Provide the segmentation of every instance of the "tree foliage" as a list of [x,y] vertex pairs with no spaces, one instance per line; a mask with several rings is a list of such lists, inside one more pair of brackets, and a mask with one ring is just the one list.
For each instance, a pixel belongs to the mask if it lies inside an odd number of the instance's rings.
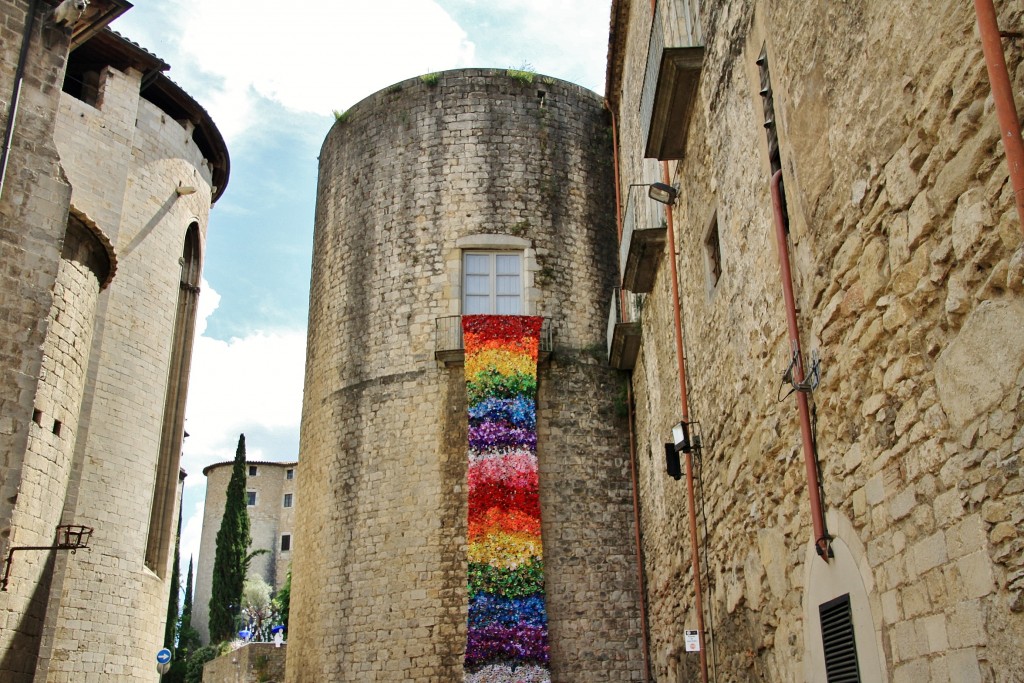
[[292,581],[292,573],[290,565],[289,567],[284,585],[280,588],[275,597],[274,600],[279,616],[280,621],[284,626],[287,633],[290,605],[290,596]]
[[247,552],[251,541],[246,494],[246,473],[245,436],[240,434],[231,476],[227,487],[225,509],[217,536],[209,606],[209,630],[212,643],[231,639],[235,633],[236,619],[241,606],[243,588],[249,556]]
[[174,556],[170,581],[165,630],[164,647],[173,651],[176,643],[179,612],[180,568],[180,540],[182,523],[181,516],[181,507],[179,504],[179,516],[175,540]]
[[178,645],[175,655],[175,661],[185,661],[189,655],[201,646],[200,636],[191,623],[193,607],[193,559],[190,557],[185,593],[182,610],[179,630]]

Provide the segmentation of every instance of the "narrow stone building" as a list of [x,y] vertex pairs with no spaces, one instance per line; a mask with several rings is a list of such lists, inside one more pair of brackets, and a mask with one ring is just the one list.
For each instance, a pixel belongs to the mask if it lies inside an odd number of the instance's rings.
[[542,316],[535,430],[552,681],[636,681],[641,665],[638,590],[622,375],[603,362],[606,328],[604,304],[616,278],[610,130],[601,97],[569,83],[512,70],[463,70],[432,74],[395,84],[353,106],[336,122],[321,150],[301,445],[303,475],[299,485],[288,660],[288,681],[462,681],[467,631],[467,397],[460,318],[464,312]]
[[[702,680],[702,661],[714,681],[1018,681],[1024,635],[1024,481],[1020,465],[1024,436],[1024,249],[974,8],[971,3],[742,1],[727,2],[613,0],[607,96],[615,121],[623,289],[611,302],[610,363],[629,372],[642,532],[651,681]],[[1000,27],[1017,32],[1024,10],[1018,3],[996,2]],[[1020,42],[1003,41],[1016,93],[1022,92]]]
[[206,226],[211,205],[227,186],[228,156],[222,137],[203,108],[163,74],[168,64],[104,26],[131,6],[120,0],[95,0],[57,24],[49,2],[0,0],[2,122],[11,148],[5,146],[0,216],[0,555],[5,560],[0,605],[0,679],[6,682],[158,680],[152,657],[162,644],[182,472],[179,465],[189,362]]

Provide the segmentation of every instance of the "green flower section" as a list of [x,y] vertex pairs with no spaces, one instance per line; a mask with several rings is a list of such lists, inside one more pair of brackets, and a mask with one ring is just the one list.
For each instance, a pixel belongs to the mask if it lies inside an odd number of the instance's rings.
[[532,557],[529,562],[512,569],[504,569],[481,563],[470,563],[468,575],[469,579],[469,594],[471,599],[481,592],[512,598],[524,597],[543,592],[544,587],[543,572],[543,561]]
[[518,373],[506,376],[502,374],[492,367],[478,373],[467,383],[468,404],[472,406],[488,398],[514,398],[521,395],[530,398],[536,395],[537,381],[535,376]]

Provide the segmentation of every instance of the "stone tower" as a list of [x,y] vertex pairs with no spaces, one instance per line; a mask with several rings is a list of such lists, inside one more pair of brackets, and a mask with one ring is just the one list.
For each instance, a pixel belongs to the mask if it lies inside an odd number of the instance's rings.
[[[1,121],[13,142],[0,197],[0,448],[0,557],[8,559],[5,591],[0,591],[0,679],[6,683],[121,680],[156,681],[153,653],[162,645],[181,483],[179,464],[187,382],[206,229],[211,206],[227,185],[229,161],[225,144],[208,113],[162,72],[170,67],[161,59],[103,26],[131,5],[121,0],[95,0],[72,28],[53,27],[47,3],[0,1],[0,92],[9,93],[23,73],[19,114],[5,101]],[[92,528],[87,550],[73,554],[56,530],[65,524]]]
[[[292,557],[293,524],[296,501],[295,494],[298,472],[298,462],[246,461],[246,488],[251,541],[249,552],[264,548],[268,552],[252,558],[247,575],[261,578],[276,591],[284,584]],[[211,596],[213,571],[216,552],[216,537],[222,523],[226,501],[226,490],[231,477],[233,460],[212,464],[203,469],[207,482],[199,556],[196,574],[195,593],[192,623],[204,644],[209,644],[209,601]]]
[[620,409],[625,377],[602,362],[606,331],[605,303],[616,281],[610,131],[601,98],[575,85],[525,72],[462,69],[400,82],[363,100],[339,118],[321,149],[301,448],[303,469],[297,512],[288,681],[460,681],[467,615],[466,400],[459,321],[461,313],[511,313],[546,317],[538,379],[538,449],[543,540],[553,680],[633,681],[641,669],[639,609],[626,427]]

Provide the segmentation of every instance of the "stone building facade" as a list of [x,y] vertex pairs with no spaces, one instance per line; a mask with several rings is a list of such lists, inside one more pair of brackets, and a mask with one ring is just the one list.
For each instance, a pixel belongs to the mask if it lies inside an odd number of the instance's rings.
[[321,149],[301,444],[303,475],[299,490],[288,659],[289,681],[461,681],[467,617],[467,398],[461,355],[463,265],[467,254],[509,257],[520,313],[547,317],[538,376],[537,431],[544,563],[553,681],[632,681],[641,667],[638,581],[633,529],[626,422],[618,409],[624,376],[604,364],[605,298],[615,281],[610,130],[601,97],[567,82],[506,70],[461,70],[429,75],[395,84],[353,106],[333,127]]
[[[855,653],[863,681],[1018,681],[1024,632],[1024,482],[1020,455],[1024,444],[1024,249],[972,3],[866,2],[844,3],[614,0],[606,96],[615,115],[626,296],[611,359],[630,373],[642,534],[651,681],[699,680],[700,656],[685,649],[684,629],[697,629],[695,582],[701,583],[708,664],[716,680],[828,681],[824,651]],[[701,435],[703,448],[693,458],[699,576],[694,576],[686,483],[666,475],[666,450],[686,398],[691,435]],[[783,251],[791,261],[796,318],[809,390],[820,358],[814,391],[793,391],[792,351],[779,264]],[[827,559],[818,555],[804,448],[809,443],[818,463]],[[845,600],[852,642],[824,635],[820,620]],[[679,196],[668,211],[631,184],[674,184]],[[783,247],[777,245],[771,178],[781,169]],[[997,2],[1001,26],[1017,30],[1024,10],[1019,3]],[[1020,43],[1003,41],[1018,94],[1022,87]],[[810,440],[802,437],[797,398],[807,397]],[[681,316],[683,359],[675,348],[676,310]]]
[[[131,6],[119,0],[94,0],[72,28],[53,24],[50,2],[0,1],[2,122],[12,141],[0,197],[0,327],[0,554],[5,560],[13,548],[5,592],[0,592],[0,679],[7,681],[63,681],[156,680],[152,657],[162,642],[181,478],[178,464],[191,338],[205,230],[211,204],[227,185],[228,159],[224,143],[206,112],[162,73],[169,65],[104,26]],[[91,527],[89,550],[17,550],[54,545],[58,524]]]
[[[292,559],[295,510],[298,503],[296,492],[298,477],[298,462],[293,462],[247,461],[247,491],[251,541],[250,550],[264,549],[269,551],[251,559],[248,575],[260,577],[276,591],[284,584]],[[231,476],[233,461],[227,461],[207,466],[202,472],[207,478],[206,494],[195,588],[192,622],[205,645],[209,643],[209,605],[216,548],[216,537],[222,521],[226,500],[226,490]]]

